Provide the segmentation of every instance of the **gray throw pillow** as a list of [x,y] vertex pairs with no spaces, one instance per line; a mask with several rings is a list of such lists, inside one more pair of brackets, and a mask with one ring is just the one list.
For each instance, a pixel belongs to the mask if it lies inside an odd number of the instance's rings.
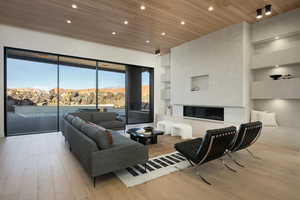
[[68,114],[66,118],[68,122],[70,122],[71,123],[74,117],[73,115],[69,114]]
[[112,144],[112,140],[111,139],[112,137],[110,131],[109,131],[102,127],[97,126],[93,124],[90,124],[86,123],[86,124],[82,126],[82,132],[83,132],[90,138],[95,142],[100,149],[105,149],[110,148]]
[[63,116],[64,119],[67,119],[68,113],[64,113]]
[[83,125],[87,123],[86,122],[80,118],[78,117],[74,117],[72,121],[72,125],[79,130],[81,130]]

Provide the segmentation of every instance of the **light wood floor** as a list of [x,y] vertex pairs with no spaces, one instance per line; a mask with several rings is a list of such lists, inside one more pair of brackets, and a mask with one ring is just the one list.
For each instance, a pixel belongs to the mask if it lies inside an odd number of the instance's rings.
[[[263,160],[256,160],[244,151],[234,155],[244,164],[247,168],[240,168],[229,162],[231,166],[237,169],[239,173],[234,173],[224,168],[219,160],[213,161],[198,168],[199,172],[209,180],[213,185],[209,186],[204,183],[195,174],[195,168],[189,168],[151,181],[144,184],[129,188],[124,185],[112,174],[105,175],[97,178],[96,188],[93,188],[91,181],[72,154],[68,150],[63,138],[60,134],[40,134],[42,135],[19,136],[0,140],[0,200],[7,200],[79,200],[86,199],[111,200],[132,200],[136,199],[146,200],[150,199],[161,200],[184,200],[202,199],[209,200],[220,200],[257,199],[266,200],[270,199],[281,200],[292,200],[300,199],[300,153],[295,151],[256,143],[251,149],[256,155],[260,156]],[[159,154],[173,151],[173,144],[180,139],[169,136],[164,136],[159,138],[160,143],[150,147],[150,155],[154,156]]]

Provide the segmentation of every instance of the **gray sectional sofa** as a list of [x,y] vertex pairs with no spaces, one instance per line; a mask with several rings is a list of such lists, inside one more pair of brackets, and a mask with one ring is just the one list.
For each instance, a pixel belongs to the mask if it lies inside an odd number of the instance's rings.
[[[116,114],[110,113],[103,113],[97,112],[93,113],[89,112],[81,112],[79,113],[75,113],[64,115],[62,132],[69,144],[71,152],[74,154],[88,174],[92,177],[95,185],[95,177],[111,172],[122,169],[139,164],[145,164],[148,160],[148,147],[138,143],[122,135],[116,131],[111,131],[107,132],[105,128],[114,130],[118,130],[125,125],[110,121]],[[112,144],[108,142],[107,137],[112,138]],[[95,125],[95,124],[103,125],[104,129]],[[96,124],[88,123],[92,122]]]

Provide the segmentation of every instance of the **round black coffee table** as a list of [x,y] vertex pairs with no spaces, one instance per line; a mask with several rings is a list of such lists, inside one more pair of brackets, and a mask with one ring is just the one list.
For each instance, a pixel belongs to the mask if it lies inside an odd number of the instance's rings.
[[[162,131],[158,130],[151,128],[153,129],[149,129],[149,127],[144,128],[132,128],[127,130],[127,132],[130,136],[131,139],[136,141],[142,144],[146,145],[148,142],[149,140],[150,144],[157,144],[157,137],[158,135],[162,135],[165,133]],[[143,130],[145,130],[146,128],[147,132],[150,132],[150,134],[146,133],[142,133]]]

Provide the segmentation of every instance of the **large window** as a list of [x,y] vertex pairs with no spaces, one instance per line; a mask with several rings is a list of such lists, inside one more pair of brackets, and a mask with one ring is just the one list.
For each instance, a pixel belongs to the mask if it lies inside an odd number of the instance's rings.
[[74,112],[89,111],[116,112],[125,122],[129,124],[153,122],[153,69],[145,67],[140,67],[88,59],[78,58],[9,48],[5,48],[6,60],[6,119],[6,135],[10,136],[15,135],[47,132],[58,131],[61,123],[63,114]]
[[[10,50],[8,50],[6,63],[7,67],[7,85],[6,92],[7,96],[6,102],[7,134],[12,135],[25,134],[39,132],[46,132],[57,131],[58,126],[57,121],[58,108],[57,105],[58,100],[57,85],[57,75],[58,69],[57,56],[52,56],[45,54],[40,54],[25,52]],[[38,58],[44,58],[42,59],[36,59]]]

